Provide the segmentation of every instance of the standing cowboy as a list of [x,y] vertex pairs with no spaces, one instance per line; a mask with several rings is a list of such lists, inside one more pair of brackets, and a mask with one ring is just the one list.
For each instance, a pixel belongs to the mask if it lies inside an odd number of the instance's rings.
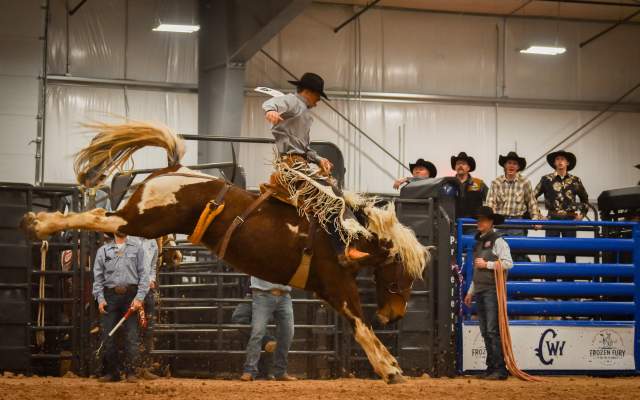
[[505,270],[512,268],[513,264],[508,243],[492,227],[504,223],[504,216],[494,213],[490,207],[482,206],[477,213],[477,227],[476,242],[473,254],[474,263],[473,280],[464,299],[465,303],[469,308],[475,295],[477,312],[481,333],[486,347],[486,364],[487,368],[481,378],[492,380],[502,380],[507,379],[508,375],[503,355],[498,318],[498,302],[494,270],[498,264]]
[[[486,205],[494,210],[508,219],[529,219],[538,220],[542,219],[540,211],[530,181],[522,176],[520,172],[526,168],[526,160],[518,155],[517,153],[512,151],[505,156],[499,155],[499,165],[503,167],[505,174],[492,181],[486,201]],[[527,236],[527,230],[519,229],[504,229],[500,231],[505,235],[512,236]],[[527,256],[516,256],[516,261],[527,261]],[[536,225],[536,229],[540,228]]]
[[[547,218],[551,220],[581,220],[586,214],[588,210],[588,195],[579,177],[569,174],[576,166],[576,157],[573,153],[561,150],[547,154],[547,162],[556,171],[542,177],[535,190],[535,198],[544,195],[545,203],[548,213]],[[547,229],[546,237],[576,237],[576,231],[570,230],[557,230]],[[575,263],[576,257],[572,255],[565,255],[565,262]],[[548,255],[546,259],[550,262],[556,262],[556,255]]]
[[461,191],[456,206],[456,218],[472,218],[475,216],[485,200],[486,200],[488,189],[485,183],[481,179],[471,176],[470,172],[475,171],[476,167],[475,159],[464,152],[460,152],[457,156],[451,156],[451,168],[456,172],[456,176],[461,184]]
[[413,175],[410,177],[400,178],[394,181],[393,188],[398,189],[404,184],[418,180],[430,178],[435,178],[437,174],[437,169],[433,163],[429,161],[425,161],[422,157],[414,163],[409,163],[409,169]]
[[273,374],[276,380],[287,381],[292,381],[297,379],[287,374],[288,356],[294,333],[294,319],[292,303],[290,294],[291,286],[276,284],[251,276],[251,282],[252,298],[253,298],[251,314],[251,335],[247,345],[244,372],[240,379],[245,382],[254,380],[258,372],[258,363],[263,341],[265,337],[268,321],[273,317],[276,323],[276,342],[273,366]]
[[344,250],[344,255],[347,260],[357,260],[370,255],[348,245],[351,240],[362,234],[367,235],[366,229],[362,227],[343,199],[342,193],[331,176],[332,163],[310,148],[310,130],[313,119],[309,110],[316,106],[321,97],[328,98],[324,92],[324,80],[316,74],[308,72],[298,81],[288,81],[296,87],[296,93],[271,98],[262,104],[266,120],[273,124],[272,129],[279,158],[276,164],[277,174],[280,185],[290,191],[289,196],[306,205],[305,213],[317,218],[330,235],[333,243],[340,253]]
[[97,250],[94,266],[94,277],[93,294],[99,305],[99,310],[102,315],[101,322],[102,339],[105,347],[103,362],[103,375],[98,381],[105,382],[116,381],[120,380],[120,371],[124,370],[128,382],[136,382],[137,378],[134,373],[139,353],[139,339],[138,320],[135,315],[127,319],[122,327],[125,335],[125,363],[118,362],[118,350],[115,343],[115,337],[108,337],[109,333],[130,308],[136,311],[142,308],[144,300],[149,288],[149,274],[144,265],[144,252],[138,241],[124,234],[117,232],[113,241],[102,246]]

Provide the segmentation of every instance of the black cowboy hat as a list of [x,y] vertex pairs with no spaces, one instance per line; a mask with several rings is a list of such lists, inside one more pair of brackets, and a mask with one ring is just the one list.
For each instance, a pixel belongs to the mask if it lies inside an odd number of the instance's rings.
[[455,170],[455,166],[458,160],[459,161],[466,161],[470,168],[469,172],[473,172],[475,170],[476,166],[476,165],[475,161],[473,157],[467,155],[466,152],[461,152],[456,156],[451,156],[451,168]]
[[576,157],[573,153],[564,150],[560,150],[555,152],[549,153],[546,157],[548,163],[551,167],[555,169],[555,159],[558,155],[566,158],[569,164],[566,171],[571,171],[575,167],[577,162]]
[[503,215],[495,213],[494,212],[492,208],[488,206],[481,206],[476,214],[476,218],[484,217],[487,218],[491,219],[493,221],[494,225],[500,225],[504,223],[505,219]]
[[434,164],[428,161],[426,161],[422,158],[420,158],[414,163],[409,163],[409,168],[412,173],[413,173],[413,169],[417,166],[422,166],[426,168],[429,172],[430,178],[435,178],[437,174],[437,169]]
[[519,165],[519,171],[525,170],[526,166],[526,159],[522,157],[519,157],[517,153],[513,151],[512,151],[505,155],[506,156],[500,155],[499,158],[499,164],[502,168],[508,160],[512,160],[516,161]]
[[328,100],[327,96],[324,92],[324,80],[318,75],[314,73],[308,72],[304,73],[300,80],[296,81],[287,81],[290,83],[300,88],[311,90],[318,93],[323,97]]

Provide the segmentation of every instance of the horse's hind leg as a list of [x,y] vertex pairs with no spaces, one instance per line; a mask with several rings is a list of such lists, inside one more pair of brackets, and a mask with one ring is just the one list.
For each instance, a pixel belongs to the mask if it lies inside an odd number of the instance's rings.
[[127,225],[127,221],[116,213],[108,215],[105,209],[98,208],[85,212],[63,214],[59,212],[40,212],[36,214],[32,212],[27,213],[22,219],[20,226],[30,237],[44,239],[54,233],[66,230],[75,229],[87,230],[112,233]]

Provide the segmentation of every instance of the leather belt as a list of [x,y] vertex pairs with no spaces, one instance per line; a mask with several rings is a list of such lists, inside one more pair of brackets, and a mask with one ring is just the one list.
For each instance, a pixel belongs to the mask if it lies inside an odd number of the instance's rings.
[[129,293],[133,293],[137,292],[139,286],[135,285],[125,285],[123,286],[118,286],[111,288],[105,288],[104,291],[106,293],[114,293],[119,295],[123,295]]
[[570,219],[575,219],[576,215],[577,214],[573,211],[565,211],[560,210],[556,211],[550,212],[548,216],[551,218],[555,218]]
[[289,292],[284,290],[278,289],[264,290],[260,289],[252,288],[252,291],[257,292],[264,293],[268,293],[275,296],[283,296],[289,294]]

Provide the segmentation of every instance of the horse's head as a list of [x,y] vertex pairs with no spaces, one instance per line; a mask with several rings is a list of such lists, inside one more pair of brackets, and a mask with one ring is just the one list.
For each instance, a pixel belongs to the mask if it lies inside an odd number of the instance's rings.
[[373,259],[370,265],[374,270],[378,303],[377,318],[381,323],[386,324],[402,318],[405,314],[413,283],[417,279],[422,279],[422,275],[425,268],[430,262],[430,256],[429,249],[424,247],[417,239],[413,231],[399,222],[396,216],[393,202],[382,207],[368,206],[363,209],[367,219],[367,229],[374,234],[374,246],[386,250],[386,258],[381,262]]
[[405,315],[413,284],[417,278],[410,274],[399,259],[395,257],[385,264],[381,265],[374,269],[374,276],[376,287],[376,294],[378,307],[376,312],[376,316],[379,322],[384,325],[396,321]]

